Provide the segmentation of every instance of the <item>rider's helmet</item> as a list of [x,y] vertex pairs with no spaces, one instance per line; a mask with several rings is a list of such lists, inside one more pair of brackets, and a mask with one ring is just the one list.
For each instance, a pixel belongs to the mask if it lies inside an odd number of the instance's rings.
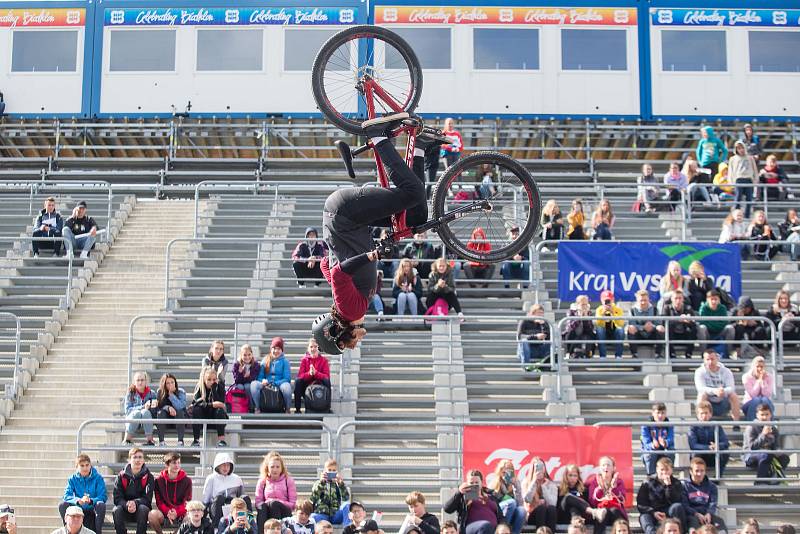
[[344,351],[338,345],[339,339],[345,331],[339,321],[330,313],[326,313],[317,317],[312,324],[312,333],[319,346],[320,352],[333,355],[341,354]]

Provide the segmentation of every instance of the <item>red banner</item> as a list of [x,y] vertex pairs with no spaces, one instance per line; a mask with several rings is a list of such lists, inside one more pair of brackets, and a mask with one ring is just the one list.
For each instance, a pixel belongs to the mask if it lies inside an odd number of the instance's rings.
[[513,462],[521,480],[527,476],[532,458],[538,456],[545,462],[551,478],[557,483],[561,482],[564,470],[568,464],[578,464],[584,482],[595,472],[599,459],[604,456],[611,456],[615,461],[617,470],[625,483],[626,493],[626,506],[630,507],[633,503],[633,476],[631,427],[598,427],[580,426],[576,427],[534,426],[526,427],[504,426],[481,426],[469,425],[464,427],[463,442],[463,472],[473,469],[481,470],[486,480],[494,472],[497,462],[507,459]]
[[421,6],[376,6],[375,11],[376,24],[490,24],[529,25],[595,25],[632,26],[637,24],[637,12],[635,8],[597,8],[591,7],[569,8],[547,7],[483,7]]
[[66,8],[51,9],[49,8],[42,8],[40,9],[14,9],[0,10],[0,27],[58,27],[81,26],[85,24],[85,10],[81,8],[70,9]]

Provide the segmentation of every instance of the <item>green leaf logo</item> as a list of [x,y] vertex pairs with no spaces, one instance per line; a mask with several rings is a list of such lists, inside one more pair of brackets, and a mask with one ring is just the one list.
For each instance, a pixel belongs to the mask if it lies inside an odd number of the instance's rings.
[[665,247],[658,249],[671,259],[675,259],[680,255],[684,253],[691,253],[677,260],[684,270],[688,270],[690,264],[696,261],[700,261],[706,257],[720,253],[728,254],[730,251],[719,248],[711,248],[698,251],[696,248],[687,245],[678,244]]

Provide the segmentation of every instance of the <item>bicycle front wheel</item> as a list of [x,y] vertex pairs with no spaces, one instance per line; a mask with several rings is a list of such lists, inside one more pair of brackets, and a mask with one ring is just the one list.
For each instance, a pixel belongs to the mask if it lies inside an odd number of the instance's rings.
[[[380,26],[362,25],[346,29],[332,36],[320,49],[312,67],[312,89],[317,106],[329,121],[348,133],[357,135],[362,134],[361,123],[371,117],[402,111],[413,112],[419,101],[422,88],[422,72],[418,58],[408,43],[396,33]],[[370,117],[370,107],[373,111]]]
[[508,260],[527,246],[538,231],[541,212],[541,200],[538,187],[530,173],[519,162],[504,154],[490,151],[480,151],[461,159],[446,170],[437,182],[433,196],[435,218],[441,221],[437,231],[446,247],[464,259],[485,263],[492,263]]

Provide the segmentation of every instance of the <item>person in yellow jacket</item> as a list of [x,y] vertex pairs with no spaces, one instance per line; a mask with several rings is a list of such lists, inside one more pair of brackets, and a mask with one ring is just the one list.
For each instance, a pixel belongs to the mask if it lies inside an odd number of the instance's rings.
[[713,190],[713,194],[718,196],[719,201],[726,201],[733,200],[735,195],[735,187],[730,186],[731,182],[728,176],[728,164],[723,162],[719,166],[717,174],[713,178],[714,189]]
[[615,358],[622,358],[623,349],[624,331],[625,321],[621,319],[607,319],[610,317],[618,317],[623,315],[623,310],[614,303],[614,293],[609,290],[604,290],[600,296],[600,304],[596,310],[596,328],[597,338],[599,342],[599,354],[601,358],[606,358],[606,339],[615,339]]

